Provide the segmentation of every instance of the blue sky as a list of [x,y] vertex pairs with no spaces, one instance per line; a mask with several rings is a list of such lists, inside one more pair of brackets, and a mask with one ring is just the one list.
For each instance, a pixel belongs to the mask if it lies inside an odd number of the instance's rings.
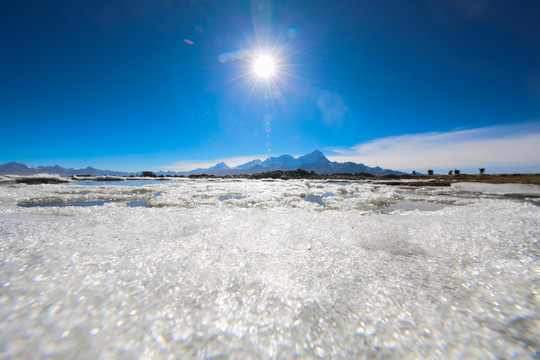
[[[66,167],[93,167],[128,171],[173,169],[184,170],[225,160],[230,166],[255,158],[285,154],[300,155],[319,148],[332,160],[357,162],[401,170],[414,170],[485,167],[492,172],[540,172],[540,27],[537,20],[540,4],[537,0],[510,1],[472,0],[377,1],[233,1],[202,0],[180,1],[2,1],[0,7],[0,163],[19,161],[31,165],[59,164]],[[258,78],[252,64],[261,53],[274,57],[277,72],[268,79]]]

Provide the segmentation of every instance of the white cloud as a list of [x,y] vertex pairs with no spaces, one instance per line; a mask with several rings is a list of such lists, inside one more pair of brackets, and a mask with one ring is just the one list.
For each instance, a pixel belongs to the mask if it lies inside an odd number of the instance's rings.
[[271,155],[265,154],[267,155],[260,155],[246,156],[225,158],[209,160],[180,161],[173,164],[162,167],[160,170],[167,171],[188,171],[193,170],[199,168],[208,168],[213,166],[220,162],[224,162],[230,167],[234,167],[248,162],[257,159],[259,159],[263,161]]
[[[422,172],[432,169],[439,173],[445,173],[449,170],[457,168],[465,172],[476,172],[479,167],[486,168],[488,173],[503,172],[531,172],[540,173],[540,122],[523,124],[487,127],[438,133],[411,134],[382,138],[359,144],[349,148],[337,148],[327,149],[336,154],[327,156],[331,161],[363,163],[368,166],[379,166],[385,168],[410,172],[414,170]],[[203,160],[182,161],[160,168],[166,171],[188,171],[198,168],[209,168],[220,162],[224,162],[231,167],[237,166],[256,159],[264,160],[272,154],[257,155]]]
[[428,169],[433,169],[440,172],[456,168],[466,171],[475,171],[480,167],[488,168],[488,172],[540,172],[540,122],[523,124],[487,127],[468,130],[460,130],[442,133],[428,133],[380,138],[344,149],[331,149],[336,155],[327,157],[333,161],[351,161],[368,165],[405,171],[415,170],[424,172]]

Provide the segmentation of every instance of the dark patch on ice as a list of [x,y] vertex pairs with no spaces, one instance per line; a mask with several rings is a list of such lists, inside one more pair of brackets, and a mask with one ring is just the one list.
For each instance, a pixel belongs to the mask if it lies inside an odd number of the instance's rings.
[[133,201],[128,202],[125,204],[129,207],[148,207],[148,202],[145,200],[135,200]]
[[522,193],[513,193],[511,194],[503,194],[498,196],[501,197],[516,200],[527,200],[536,194]]
[[91,201],[77,201],[55,202],[48,202],[50,203],[45,202],[37,203],[23,202],[18,204],[18,206],[25,207],[65,207],[69,206],[80,207],[97,206],[101,206],[111,201],[99,200],[93,200]]
[[386,210],[391,211],[397,210],[412,211],[416,210],[423,211],[434,211],[442,209],[446,206],[440,203],[435,203],[421,202],[415,201],[415,202],[403,200],[399,200],[395,202],[397,203],[389,204],[386,208]]
[[540,198],[536,198],[538,199],[526,199],[525,202],[536,206],[540,206]]
[[540,349],[540,340],[533,334],[537,334],[538,324],[540,323],[540,319],[535,316],[525,316],[513,319],[508,323],[504,329],[498,331],[505,335],[513,338],[535,349],[535,355],[540,355],[536,349]]
[[70,181],[67,179],[58,177],[41,177],[32,176],[28,177],[20,177],[16,179],[15,180],[16,183],[22,183],[30,185],[43,184],[62,184],[67,183]]

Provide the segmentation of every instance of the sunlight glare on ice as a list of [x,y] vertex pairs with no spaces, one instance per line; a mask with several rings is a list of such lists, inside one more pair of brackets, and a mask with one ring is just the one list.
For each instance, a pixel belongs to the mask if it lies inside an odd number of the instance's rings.
[[[361,182],[214,180],[186,180],[143,183],[139,186],[62,184],[0,186],[0,280],[0,345],[6,358],[73,357],[135,357],[164,358],[170,355],[186,358],[221,357],[280,358],[330,356],[337,358],[430,357],[486,356],[531,358],[540,346],[539,259],[540,207],[528,200],[538,198],[537,188],[524,186],[499,188],[463,185],[445,188],[416,188],[411,190]],[[67,206],[18,206],[50,203]],[[88,201],[95,206],[70,206]]]

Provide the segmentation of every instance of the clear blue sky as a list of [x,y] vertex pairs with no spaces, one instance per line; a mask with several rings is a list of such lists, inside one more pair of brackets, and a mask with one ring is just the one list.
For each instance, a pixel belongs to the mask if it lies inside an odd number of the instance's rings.
[[[460,166],[540,172],[540,2],[536,0],[508,1],[495,0],[303,1],[203,1],[148,1],[33,0],[0,2],[0,163],[19,161],[31,165],[89,166],[118,170],[181,168],[228,159],[230,164],[249,158],[287,154],[300,155],[318,148],[334,160],[349,160],[388,167],[420,170]],[[267,80],[256,77],[251,64],[262,51],[275,58],[277,72]],[[435,158],[421,158],[426,153],[436,154]]]

